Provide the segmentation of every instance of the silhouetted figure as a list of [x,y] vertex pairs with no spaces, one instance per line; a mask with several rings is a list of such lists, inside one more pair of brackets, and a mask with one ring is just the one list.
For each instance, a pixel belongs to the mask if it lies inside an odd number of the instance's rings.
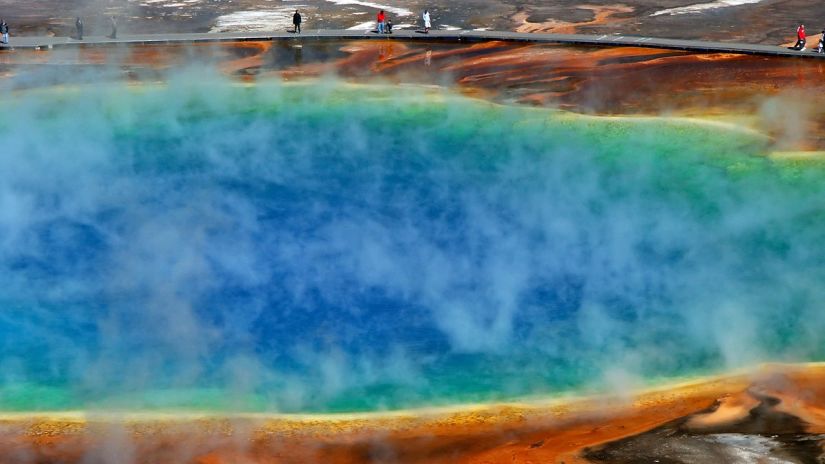
[[385,32],[388,34],[392,34],[392,32],[393,24],[391,19],[389,19],[386,21]]
[[425,9],[422,16],[423,21],[424,25],[424,32],[428,34],[430,27],[431,29],[431,21],[429,12]]
[[110,37],[112,39],[117,39],[117,24],[116,19],[113,15],[110,19],[112,30]]
[[293,16],[293,20],[294,30],[295,33],[301,33],[301,28],[302,18],[298,10],[296,10]]
[[80,17],[76,17],[76,23],[75,23],[77,35],[78,40],[83,40],[83,23]]
[[8,43],[9,45],[9,27],[5,20],[0,20],[0,34],[2,34],[2,43],[7,45]]

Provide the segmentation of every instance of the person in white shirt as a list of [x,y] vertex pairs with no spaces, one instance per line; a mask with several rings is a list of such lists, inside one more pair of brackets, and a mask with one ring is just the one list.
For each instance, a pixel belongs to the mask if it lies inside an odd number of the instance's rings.
[[424,33],[428,33],[431,26],[431,21],[429,12],[425,9],[422,16],[424,24]]

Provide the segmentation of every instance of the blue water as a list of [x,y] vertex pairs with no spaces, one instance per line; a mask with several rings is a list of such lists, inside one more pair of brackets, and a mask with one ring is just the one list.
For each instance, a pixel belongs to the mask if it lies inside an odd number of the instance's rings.
[[591,389],[623,388],[663,378],[717,371],[765,360],[820,360],[823,353],[823,241],[825,233],[823,168],[816,163],[798,165],[765,159],[766,141],[756,135],[682,121],[600,120],[538,110],[493,106],[438,91],[324,84],[297,86],[273,84],[244,88],[217,81],[193,87],[172,81],[169,87],[139,90],[111,87],[24,94],[10,100],[17,116],[0,126],[0,395],[0,409],[133,408],[193,408],[277,411],[349,411],[503,399]]

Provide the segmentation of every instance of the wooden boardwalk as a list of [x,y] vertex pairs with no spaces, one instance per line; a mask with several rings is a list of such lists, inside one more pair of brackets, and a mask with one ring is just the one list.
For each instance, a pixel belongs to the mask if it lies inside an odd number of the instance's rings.
[[0,50],[36,49],[43,50],[65,47],[209,43],[243,41],[265,41],[286,40],[308,42],[316,40],[391,40],[466,43],[485,41],[500,41],[601,46],[609,47],[622,46],[647,47],[705,53],[725,53],[813,58],[825,58],[825,54],[813,53],[811,49],[801,52],[778,46],[753,44],[673,39],[618,35],[551,34],[541,33],[523,33],[500,31],[470,31],[466,30],[444,31],[431,30],[429,34],[412,30],[397,30],[391,35],[379,35],[372,31],[356,30],[307,30],[300,34],[288,32],[193,33],[156,34],[138,35],[121,35],[116,39],[100,36],[85,37],[82,41],[66,37],[12,36],[8,46],[0,46]]

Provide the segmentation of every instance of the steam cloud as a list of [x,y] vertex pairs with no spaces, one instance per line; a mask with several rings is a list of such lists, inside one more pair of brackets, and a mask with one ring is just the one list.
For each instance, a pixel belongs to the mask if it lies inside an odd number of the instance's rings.
[[[118,84],[6,96],[7,119],[0,127],[0,303],[0,383],[6,408],[190,406],[264,410],[367,409],[550,392],[641,376],[672,375],[737,366],[768,359],[818,359],[823,353],[823,189],[815,168],[803,170],[754,156],[763,148],[758,138],[690,123],[662,123],[568,119],[556,114],[491,106],[453,96],[414,90],[351,88],[330,81],[298,86],[267,83],[246,89],[217,78],[183,73],[162,87],[136,90]],[[27,403],[18,386],[52,392]]]

